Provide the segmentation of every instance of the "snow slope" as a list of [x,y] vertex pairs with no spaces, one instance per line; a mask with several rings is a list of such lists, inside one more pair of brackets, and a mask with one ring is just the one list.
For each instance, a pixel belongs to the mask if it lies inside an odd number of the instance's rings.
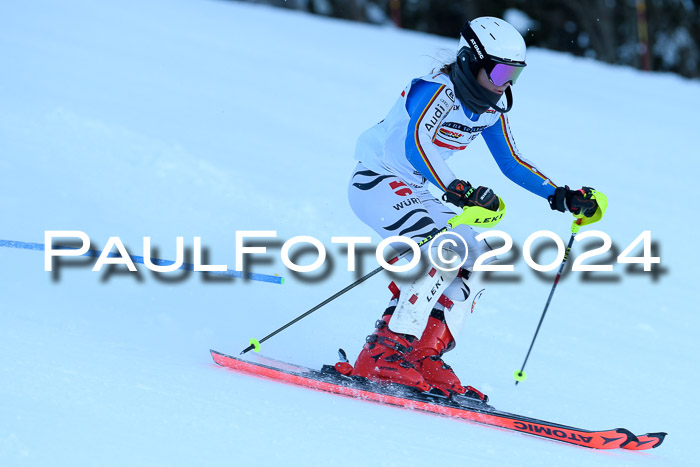
[[[697,415],[698,316],[694,298],[697,255],[691,247],[698,224],[689,208],[698,168],[695,140],[700,84],[671,75],[645,73],[540,50],[530,50],[527,69],[516,87],[511,123],[520,150],[559,184],[594,186],[608,195],[611,208],[597,228],[610,234],[619,252],[645,229],[651,231],[666,271],[657,281],[615,265],[614,281],[583,282],[576,272],[561,282],[528,365],[529,380],[515,388],[512,374],[521,364],[550,287],[552,272],[542,279],[517,259],[515,281],[492,283],[459,345],[447,358],[465,382],[485,390],[499,408],[590,429],[628,428],[635,432],[668,431],[664,446],[649,453],[592,451],[471,424],[366,403],[249,378],[213,366],[208,348],[233,354],[342,288],[356,276],[345,271],[345,256],[329,237],[373,234],[352,215],[345,199],[355,137],[383,116],[408,81],[447,60],[457,42],[416,33],[319,18],[294,12],[234,2],[169,0],[31,1],[0,4],[0,175],[1,239],[43,243],[44,230],[84,230],[95,248],[102,248],[110,236],[119,236],[132,254],[143,255],[142,238],[150,235],[159,258],[174,258],[177,235],[191,248],[194,236],[201,236],[211,263],[235,265],[235,230],[276,230],[280,242],[296,235],[314,235],[326,244],[335,266],[314,282],[291,274],[279,261],[279,242],[252,266],[254,272],[285,275],[284,286],[250,281],[213,281],[190,273],[154,274],[140,266],[138,275],[121,269],[92,273],[93,260],[65,261],[58,274],[44,272],[41,252],[0,248],[0,465],[270,465],[357,464],[396,465],[688,465],[694,462],[693,416]],[[380,275],[264,344],[265,355],[313,366],[334,362],[340,345],[354,358],[389,297]],[[481,141],[450,163],[463,178],[493,187],[508,203],[508,214],[498,228],[509,233],[520,248],[529,234],[545,228],[568,238],[569,219],[502,178]],[[364,272],[376,267],[371,255],[363,261]]]

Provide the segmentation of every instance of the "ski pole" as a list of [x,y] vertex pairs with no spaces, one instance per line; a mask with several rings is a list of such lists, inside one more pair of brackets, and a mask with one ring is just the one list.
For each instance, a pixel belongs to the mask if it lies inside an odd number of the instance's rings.
[[[324,306],[370,278],[383,270],[382,265],[375,269],[312,308],[266,336],[258,340],[254,339],[250,339],[250,345],[241,352],[242,355],[254,349],[259,352],[260,344],[297,322]],[[448,226],[446,226],[425,238],[418,243],[418,248],[448,230]],[[393,264],[401,259],[407,254],[413,250],[410,247],[387,262]]]
[[526,379],[526,375],[524,369],[545,316],[567,261],[576,235],[579,231],[582,220],[583,219],[579,218],[573,222],[571,229],[571,235],[563,259],[556,276],[551,290],[543,311],[524,361],[520,370],[514,372],[515,381],[515,385]]
[[[462,214],[457,215],[449,220],[446,226],[421,240],[417,245],[421,247],[446,231],[461,224],[473,225],[477,224],[482,227],[491,227],[497,224],[503,217],[505,213],[505,203],[499,197],[499,207],[496,212],[480,207],[470,207],[464,208]],[[379,267],[344,288],[325,300],[261,339],[257,340],[252,337],[249,342],[251,344],[243,350],[240,354],[244,354],[252,350],[259,352],[261,343],[267,340],[349,291],[383,270],[382,266]],[[409,248],[387,262],[392,265],[413,250]]]
[[515,384],[525,380],[526,376],[524,369],[545,316],[552,299],[555,290],[562,274],[575,238],[581,226],[598,222],[602,219],[607,209],[608,205],[607,197],[602,192],[588,188],[590,192],[590,199],[596,200],[597,208],[594,214],[589,217],[584,217],[583,213],[574,215],[577,219],[572,223],[571,230],[571,234],[565,254],[557,274],[534,335],[524,361],[520,370],[514,371]]

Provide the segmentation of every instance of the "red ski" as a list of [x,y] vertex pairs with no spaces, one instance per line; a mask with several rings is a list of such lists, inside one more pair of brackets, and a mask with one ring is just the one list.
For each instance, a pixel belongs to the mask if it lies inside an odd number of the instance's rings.
[[343,375],[330,366],[325,366],[319,371],[259,356],[255,357],[257,361],[245,360],[211,350],[212,357],[217,364],[240,372],[281,382],[388,405],[446,416],[525,433],[558,441],[591,448],[644,450],[658,447],[663,441],[667,433],[652,433],[637,437],[631,432],[623,428],[601,431],[593,431],[581,429],[501,411],[480,400],[461,396],[446,398],[422,392],[410,387],[396,384],[378,384],[361,377]]

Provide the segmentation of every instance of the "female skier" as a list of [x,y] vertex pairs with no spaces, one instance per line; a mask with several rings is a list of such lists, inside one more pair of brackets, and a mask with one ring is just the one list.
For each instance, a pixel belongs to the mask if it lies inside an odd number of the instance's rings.
[[[488,188],[472,184],[456,177],[444,161],[481,135],[503,174],[518,185],[548,201],[552,210],[592,216],[598,208],[590,187],[575,191],[555,184],[531,164],[522,158],[513,141],[506,115],[513,103],[511,88],[524,68],[526,48],[523,38],[513,26],[499,18],[481,17],[465,24],[460,31],[459,51],[455,62],[441,68],[439,72],[412,80],[384,120],[362,134],[357,143],[355,157],[358,161],[349,185],[349,201],[356,215],[383,237],[406,236],[418,242],[443,227],[456,214],[430,193],[425,185],[428,181],[443,191],[442,200],[462,208],[474,205],[497,211],[500,199]],[[461,225],[452,230],[468,243],[468,256],[461,245],[433,247],[432,258],[440,261],[468,257],[461,269],[449,271],[430,268],[426,273],[400,287],[391,282],[392,300],[361,351],[353,368],[346,364],[344,373],[412,386],[425,391],[436,388],[443,393],[468,394],[486,400],[486,396],[469,386],[465,388],[449,366],[443,362],[442,355],[453,348],[461,332],[466,315],[473,311],[474,303],[484,289],[472,269],[475,258],[490,250],[485,241],[475,241],[476,232],[469,226]]]

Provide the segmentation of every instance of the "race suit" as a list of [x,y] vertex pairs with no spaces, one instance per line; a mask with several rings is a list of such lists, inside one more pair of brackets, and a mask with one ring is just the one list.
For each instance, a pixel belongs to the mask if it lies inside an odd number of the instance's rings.
[[[426,182],[430,182],[443,192],[456,177],[445,161],[458,151],[464,150],[471,141],[482,135],[491,153],[504,175],[520,186],[545,199],[553,194],[557,185],[522,157],[513,142],[507,116],[491,109],[479,115],[473,113],[457,99],[449,76],[441,72],[413,80],[403,91],[386,118],[359,136],[354,157],[359,161],[349,183],[349,202],[357,216],[384,238],[395,236],[407,236],[417,242],[445,226],[455,213],[427,190]],[[453,230],[467,242],[468,252],[460,245],[456,252],[468,258],[463,267],[470,271],[477,257],[491,249],[486,242],[474,240],[477,233],[471,227],[462,225]],[[472,288],[466,286],[458,276],[445,293],[449,298],[464,300],[466,295],[482,295]],[[400,251],[406,249],[406,245],[396,244],[395,249]],[[451,329],[454,336],[460,330]]]

